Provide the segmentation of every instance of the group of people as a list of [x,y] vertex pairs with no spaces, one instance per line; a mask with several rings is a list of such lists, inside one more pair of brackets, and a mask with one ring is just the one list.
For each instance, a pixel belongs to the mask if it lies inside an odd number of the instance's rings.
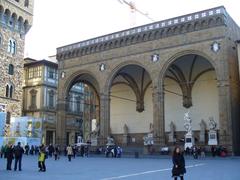
[[5,151],[5,155],[4,155],[7,160],[7,167],[6,169],[8,170],[12,170],[12,163],[13,159],[15,159],[14,170],[15,171],[17,170],[17,166],[19,171],[23,170],[22,169],[21,167],[22,161],[22,156],[24,152],[24,150],[21,146],[21,144],[19,141],[18,144],[15,146],[11,145],[13,144],[8,144],[6,147]]
[[198,159],[198,157],[205,158],[205,153],[206,151],[204,147],[200,147],[194,146],[191,148],[187,147],[185,151],[185,154],[188,155],[192,155],[194,159]]

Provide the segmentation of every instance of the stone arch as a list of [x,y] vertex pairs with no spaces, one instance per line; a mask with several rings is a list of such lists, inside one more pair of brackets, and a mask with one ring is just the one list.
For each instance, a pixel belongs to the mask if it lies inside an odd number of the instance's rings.
[[214,24],[215,23],[213,18],[210,18],[208,21],[208,27],[212,27]]
[[192,23],[188,23],[190,24],[187,24],[186,28],[187,32],[191,32],[192,31],[194,27],[193,27]]
[[135,43],[135,36],[131,36],[130,41],[131,44]]
[[11,11],[9,9],[5,9],[4,14],[3,20],[6,25],[8,25],[9,21],[11,17]]
[[18,27],[18,31],[21,32],[23,28],[23,21],[24,21],[22,16],[19,16],[17,24],[19,25],[17,25]]
[[90,78],[90,82],[89,80],[83,80],[83,82],[84,82],[91,85],[95,91],[96,91],[98,95],[100,91],[99,82],[96,77],[92,72],[84,70],[81,70],[77,71],[73,73],[65,80],[63,92],[62,97],[66,98],[66,96],[69,90],[77,79],[82,76],[85,75]]
[[199,30],[200,28],[200,23],[198,21],[194,23],[194,30]]
[[159,37],[159,31],[158,30],[154,32],[154,39],[160,38]]
[[[179,138],[183,135],[179,132],[185,130],[177,120],[182,117],[178,114],[183,114],[187,109],[192,108],[190,110],[193,118],[196,119],[194,126],[194,129],[197,131],[199,127],[199,123],[201,118],[207,120],[212,114],[220,123],[219,104],[219,90],[218,86],[219,72],[218,67],[216,64],[217,62],[208,55],[201,51],[195,50],[188,50],[184,51],[178,52],[170,57],[167,61],[165,61],[162,68],[162,72],[160,72],[161,80],[159,77],[159,85],[162,89],[164,93],[164,114],[165,132],[169,131],[168,126],[172,119],[176,120],[177,127],[178,131],[176,136]],[[178,66],[184,74],[185,80],[178,76],[180,74],[176,73],[177,77],[176,79],[173,73],[169,71],[177,72],[173,68],[174,65]],[[175,114],[171,114],[171,110],[168,108],[176,109]],[[190,61],[188,62],[184,61],[185,59]],[[172,75],[173,79],[169,79]],[[177,81],[173,82],[175,78]]]
[[114,47],[118,47],[118,43],[119,44],[117,39],[116,41],[115,39],[114,43]]
[[216,73],[217,80],[220,79],[219,76],[220,73],[217,67],[217,65],[213,59],[209,56],[203,52],[195,50],[184,50],[186,51],[181,51],[177,53],[172,56],[166,61],[161,69],[160,73],[159,74],[159,83],[157,84],[160,86],[162,82],[160,82],[161,80],[162,81],[168,68],[171,64],[179,58],[185,55],[194,54],[200,56],[201,56],[207,60],[212,66],[214,69]]
[[221,25],[223,23],[223,19],[221,17],[217,17],[216,19],[216,23],[217,25]]
[[166,35],[167,33],[167,36],[171,36],[172,34],[172,28],[168,28],[167,31]]
[[139,66],[146,70],[148,73],[151,79],[153,79],[153,78],[150,72],[151,72],[151,71],[147,69],[147,67],[143,64],[137,61],[126,61],[128,62],[123,62],[119,64],[114,68],[113,69],[109,75],[106,81],[104,88],[104,92],[107,92],[108,95],[109,92],[111,87],[112,81],[113,81],[116,74],[123,68],[129,65],[134,65]]
[[15,28],[17,21],[18,18],[16,13],[13,13],[11,17],[12,22],[13,24],[12,23],[13,28]]
[[201,28],[203,28],[207,27],[207,23],[206,20],[202,20],[201,23]]
[[24,23],[24,29],[25,33],[27,33],[30,27],[28,20],[25,20]]

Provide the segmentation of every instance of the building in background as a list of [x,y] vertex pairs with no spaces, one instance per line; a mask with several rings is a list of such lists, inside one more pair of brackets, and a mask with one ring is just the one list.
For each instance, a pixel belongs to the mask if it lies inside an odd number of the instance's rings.
[[33,0],[1,0],[0,3],[0,68],[0,100],[1,112],[6,113],[5,118],[7,124],[9,124],[11,117],[20,117],[22,110],[22,91],[23,76],[24,54],[25,36],[31,27],[33,19]]
[[[43,122],[43,140],[45,144],[55,144],[56,118],[56,103],[57,97],[58,75],[58,66],[53,56],[48,59],[50,60],[36,60],[28,58],[25,59],[24,70],[23,97],[23,116],[28,116],[36,118],[42,118]],[[93,97],[91,94],[88,86],[81,83],[79,83],[71,89],[70,94],[68,101],[69,102],[68,106],[67,123],[67,135],[66,133],[67,144],[71,144],[75,143],[78,135],[82,135],[88,132],[83,132],[83,126],[89,126],[89,124],[83,123],[83,117],[87,118],[91,114],[93,114],[89,112],[94,108],[88,108],[88,105]]]

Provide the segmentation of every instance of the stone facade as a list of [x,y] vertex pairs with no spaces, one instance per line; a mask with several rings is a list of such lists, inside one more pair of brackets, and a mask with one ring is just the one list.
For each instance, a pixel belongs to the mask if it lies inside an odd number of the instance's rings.
[[[32,23],[33,9],[33,0],[29,0],[28,3],[24,3],[24,1],[17,2],[13,0],[0,0],[0,67],[1,65],[0,72],[1,75],[0,80],[0,103],[6,105],[6,111],[13,117],[17,117],[21,116],[22,112],[22,96],[23,70],[24,60],[23,62],[24,52],[24,44],[25,36],[28,31],[31,27]],[[10,68],[12,68],[12,72],[10,72]]]
[[[112,84],[119,72],[127,66],[134,65],[141,67],[148,72],[151,82],[153,102],[153,132],[155,145],[159,145],[163,146],[167,144],[165,131],[164,108],[164,80],[169,67],[183,57],[189,55],[195,55],[203,58],[211,64],[211,69],[214,69],[216,76],[218,95],[219,127],[219,143],[235,153],[240,153],[239,141],[237,128],[239,129],[238,119],[239,115],[237,109],[239,109],[239,91],[238,59],[236,47],[236,42],[240,37],[240,29],[228,14],[223,6],[211,9],[146,25],[122,31],[66,46],[57,49],[57,57],[59,64],[59,74],[65,74],[59,80],[58,92],[57,131],[56,137],[59,144],[65,144],[66,140],[65,138],[66,126],[65,127],[66,102],[65,98],[69,88],[77,77],[84,76],[86,81],[91,84],[99,95],[100,107],[100,143],[105,143],[107,137],[111,134],[110,127],[110,100]],[[186,108],[192,107],[191,98],[186,88],[186,94],[189,98],[183,98],[183,106]],[[183,94],[185,93],[183,87]]]

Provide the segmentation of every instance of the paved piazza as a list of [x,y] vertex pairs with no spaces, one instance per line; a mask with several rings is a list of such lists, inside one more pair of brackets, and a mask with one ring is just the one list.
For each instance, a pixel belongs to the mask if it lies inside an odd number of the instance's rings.
[[[156,157],[152,158],[148,157],[136,159],[134,158],[118,158],[92,157],[84,158],[78,157],[70,162],[67,161],[67,157],[62,156],[57,162],[53,158],[49,158],[46,160],[47,172],[38,172],[37,163],[37,156],[24,156],[23,161],[23,171],[6,171],[5,169],[6,163],[4,159],[0,159],[0,179],[4,180],[74,180],[84,179],[91,180],[108,180],[115,179],[146,180],[153,180],[157,179],[166,180],[171,179],[171,157]],[[216,158],[210,158],[194,160],[191,156],[186,158],[187,173],[184,179],[191,180],[240,180],[240,157]]]

